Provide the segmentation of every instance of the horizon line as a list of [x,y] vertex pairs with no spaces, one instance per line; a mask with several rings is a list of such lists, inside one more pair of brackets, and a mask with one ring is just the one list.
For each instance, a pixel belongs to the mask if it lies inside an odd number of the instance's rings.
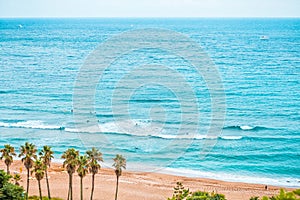
[[199,19],[212,18],[219,19],[246,18],[250,19],[252,18],[256,19],[261,18],[261,19],[268,18],[274,18],[272,19],[281,18],[288,18],[293,19],[300,18],[300,16],[94,16],[96,17],[90,16],[0,16],[0,19],[35,19],[33,18],[40,19],[42,18],[47,19],[52,19],[50,18],[57,19],[77,19],[108,19],[112,18],[121,19],[129,19],[127,18],[136,19],[143,19],[147,18],[151,19],[184,19]]

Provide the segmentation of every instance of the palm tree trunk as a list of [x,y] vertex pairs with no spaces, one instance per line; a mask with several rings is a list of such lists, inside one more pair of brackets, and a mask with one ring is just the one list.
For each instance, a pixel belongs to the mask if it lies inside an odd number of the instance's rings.
[[69,184],[68,195],[67,200],[70,200],[70,194],[71,186],[70,188],[71,182],[71,175],[69,173]]
[[73,183],[72,174],[70,174],[70,200],[73,200],[73,188],[72,187]]
[[27,168],[27,186],[26,193],[27,191],[26,196],[26,200],[28,200],[29,186],[29,175],[30,171],[29,173],[29,168]]
[[119,180],[119,176],[117,176],[116,190],[115,195],[115,200],[117,200],[118,190]]
[[68,194],[67,200],[71,199],[70,198],[70,187],[69,185]]
[[49,182],[48,178],[47,169],[45,171],[46,181],[48,193],[48,199],[50,200],[51,199],[50,192]]
[[7,165],[7,174],[10,175],[9,165]]
[[90,200],[94,199],[93,198],[94,188],[95,174],[94,172],[92,175],[92,184],[91,195]]
[[80,177],[80,188],[81,200],[83,200],[83,177]]
[[40,180],[38,180],[38,184],[39,190],[40,200],[42,200],[42,196],[41,185]]

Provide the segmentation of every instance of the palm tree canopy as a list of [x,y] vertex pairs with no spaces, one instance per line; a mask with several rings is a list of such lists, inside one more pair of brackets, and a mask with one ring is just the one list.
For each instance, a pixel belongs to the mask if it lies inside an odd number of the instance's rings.
[[1,160],[4,159],[6,164],[6,165],[10,165],[13,161],[13,156],[17,156],[16,155],[14,147],[10,146],[12,145],[6,144],[3,149],[0,149],[0,151],[2,154],[0,158]]
[[16,181],[20,181],[21,179],[21,175],[19,174],[15,174],[13,177],[14,180]]
[[55,157],[53,156],[54,152],[52,151],[50,146],[43,146],[43,148],[39,154],[41,159],[46,166],[50,167],[51,160]]
[[69,174],[71,174],[75,172],[77,164],[78,160],[77,162],[77,158],[79,155],[79,151],[77,151],[73,148],[70,148],[66,150],[63,154],[61,158],[66,160],[63,163],[63,167],[66,167]]
[[97,148],[93,147],[91,148],[93,149],[86,151],[86,153],[89,159],[94,160],[101,162],[103,162],[102,154]]
[[37,149],[35,145],[31,143],[26,142],[24,146],[23,144],[20,149],[20,152],[19,157],[22,157],[21,161],[22,161],[27,169],[28,169],[32,168],[33,164],[34,163],[33,158],[36,159],[37,157],[36,155]]
[[101,169],[101,165],[95,160],[94,161],[90,161],[89,166],[89,172],[93,174],[97,174],[100,169]]
[[117,176],[121,176],[122,172],[122,169],[126,169],[126,159],[121,155],[117,154],[115,158],[112,160],[114,160],[114,164],[112,165],[115,169],[115,172]]
[[103,162],[102,153],[96,148],[94,147],[90,150],[86,151],[87,156],[89,160],[89,172],[93,174],[99,173],[98,172],[101,167],[101,165],[97,162]]
[[46,166],[42,160],[40,159],[38,159],[34,161],[33,170],[30,172],[35,174],[35,178],[38,180],[42,180],[45,174]]
[[82,178],[82,177],[86,176],[86,175],[88,172],[88,162],[89,164],[88,160],[89,161],[87,156],[85,155],[83,156],[79,156],[77,159],[78,166],[77,171],[78,175]]

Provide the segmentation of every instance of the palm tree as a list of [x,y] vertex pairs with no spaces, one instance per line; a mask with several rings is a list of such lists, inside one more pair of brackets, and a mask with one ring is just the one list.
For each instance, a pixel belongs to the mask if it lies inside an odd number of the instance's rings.
[[16,174],[13,176],[14,182],[15,180],[15,185],[19,185],[18,186],[20,185],[19,182],[21,179],[21,178],[20,174]]
[[63,167],[66,167],[67,171],[69,175],[69,185],[68,196],[68,200],[70,199],[71,200],[73,199],[72,186],[72,176],[75,172],[77,164],[77,157],[79,156],[79,152],[77,151],[73,148],[68,148],[63,154],[61,158],[66,160],[63,163]]
[[22,161],[27,170],[27,181],[26,200],[28,199],[29,186],[29,182],[30,170],[33,166],[34,160],[32,160],[37,158],[36,154],[37,150],[35,145],[31,143],[26,142],[24,146],[23,144],[20,148],[20,152],[19,157],[22,157],[21,161]]
[[94,189],[95,173],[96,175],[101,167],[99,163],[97,162],[103,162],[102,154],[99,150],[94,147],[90,150],[86,151],[87,157],[88,155],[89,163],[89,172],[92,173],[92,186],[90,200],[94,199],[93,198]]
[[44,146],[40,153],[39,154],[41,159],[45,166],[45,175],[47,187],[48,194],[48,198],[51,199],[49,183],[48,176],[48,167],[50,167],[51,160],[54,158],[53,154],[55,153],[50,149],[52,148],[48,146]]
[[40,200],[42,200],[41,182],[41,181],[43,178],[45,174],[46,167],[43,161],[39,158],[40,159],[35,160],[33,167],[32,173],[36,174],[35,175],[36,180],[38,181],[38,185],[39,189]]
[[117,200],[118,190],[119,181],[119,177],[120,177],[122,173],[122,169],[126,169],[126,159],[121,155],[117,154],[115,158],[113,159],[114,161],[113,167],[115,168],[115,173],[117,177],[116,189],[115,196],[115,200]]
[[15,149],[11,145],[7,144],[6,144],[3,149],[0,149],[0,151],[2,154],[0,158],[2,160],[4,157],[4,161],[7,167],[7,174],[10,174],[10,172],[9,168],[13,161],[13,156],[16,156]]
[[81,196],[80,196],[81,198],[79,199],[83,200],[83,179],[86,175],[88,172],[88,159],[86,155],[82,156],[79,156],[77,160],[78,168],[77,167],[77,172],[80,178],[80,192]]

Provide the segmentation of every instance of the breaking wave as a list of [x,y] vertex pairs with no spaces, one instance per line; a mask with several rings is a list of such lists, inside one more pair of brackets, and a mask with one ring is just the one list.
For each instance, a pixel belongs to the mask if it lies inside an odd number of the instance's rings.
[[0,127],[15,128],[20,128],[37,129],[54,130],[64,130],[65,128],[63,126],[53,125],[46,124],[43,122],[39,120],[30,120],[28,121],[10,122],[0,122]]
[[225,126],[223,129],[239,130],[246,131],[254,131],[263,130],[272,129],[270,128],[269,128],[261,126],[257,126],[241,125],[240,126],[238,125],[234,126]]

